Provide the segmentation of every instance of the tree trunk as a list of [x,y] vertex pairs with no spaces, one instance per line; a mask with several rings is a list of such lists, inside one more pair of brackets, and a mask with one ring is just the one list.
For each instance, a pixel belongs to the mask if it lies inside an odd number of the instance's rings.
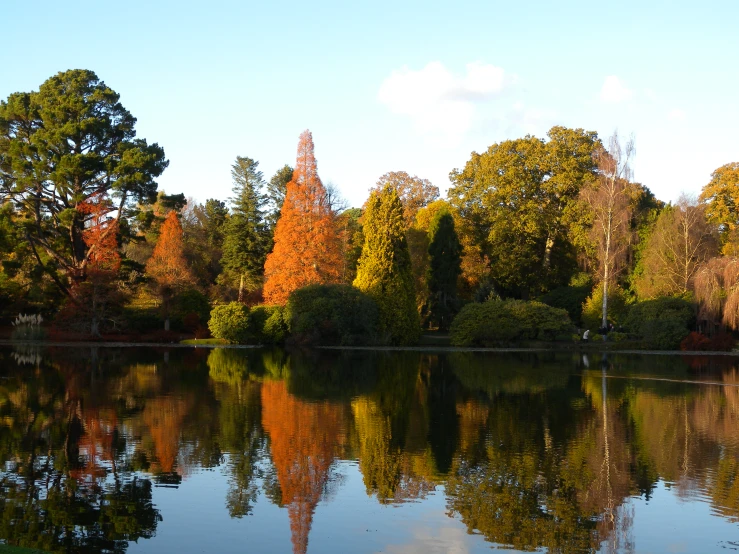
[[549,235],[546,240],[545,247],[544,257],[543,262],[543,267],[545,270],[549,270],[551,263],[551,254],[554,244],[553,238]]
[[607,329],[608,290],[608,284],[610,275],[610,253],[612,224],[612,214],[609,210],[607,227],[604,263],[603,293],[602,310],[602,318],[601,329]]
[[238,302],[243,303],[244,280],[244,274],[242,273],[240,277],[240,282],[238,296]]

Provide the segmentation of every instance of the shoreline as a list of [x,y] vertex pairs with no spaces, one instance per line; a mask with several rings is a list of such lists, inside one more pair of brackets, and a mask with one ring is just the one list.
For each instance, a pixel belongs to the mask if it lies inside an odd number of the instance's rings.
[[[319,350],[348,351],[399,351],[443,353],[448,352],[508,353],[521,352],[561,352],[666,355],[717,356],[739,357],[739,351],[691,351],[669,350],[642,350],[628,349],[594,348],[592,344],[585,348],[576,346],[516,347],[496,347],[492,348],[476,347],[429,346],[317,346],[310,349]],[[196,348],[256,349],[269,347],[265,345],[214,344],[151,343],[147,342],[77,341],[28,341],[5,339],[0,339],[0,346],[14,346],[18,345],[50,347],[94,347],[117,348],[138,348],[142,347],[159,348]]]

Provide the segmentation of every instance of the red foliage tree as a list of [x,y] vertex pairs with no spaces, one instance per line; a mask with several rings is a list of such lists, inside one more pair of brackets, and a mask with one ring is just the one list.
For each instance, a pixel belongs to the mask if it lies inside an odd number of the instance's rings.
[[266,259],[265,272],[264,299],[269,304],[285,304],[292,291],[310,284],[339,282],[342,268],[341,242],[338,235],[335,215],[332,211],[325,189],[318,175],[311,132],[307,130],[300,135],[296,165],[292,180],[288,183],[286,196],[275,229],[273,250]]
[[172,296],[177,290],[194,284],[195,280],[184,255],[183,231],[175,210],[169,212],[161,229],[159,238],[156,244],[151,258],[147,261],[146,268],[148,275],[154,279],[161,299],[165,320],[165,330],[169,330],[169,306]]
[[56,319],[70,329],[79,326],[86,326],[93,336],[99,336],[101,322],[109,317],[111,310],[123,300],[115,282],[119,272],[121,261],[117,243],[118,221],[108,215],[112,208],[112,202],[106,195],[97,194],[80,203],[75,207],[86,224],[81,236],[89,253],[74,278],[69,289],[69,300]]

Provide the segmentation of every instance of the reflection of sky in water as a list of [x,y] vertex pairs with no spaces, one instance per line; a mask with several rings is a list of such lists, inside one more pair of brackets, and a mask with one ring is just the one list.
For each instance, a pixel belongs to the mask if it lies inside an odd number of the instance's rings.
[[[450,554],[485,552],[502,547],[488,542],[480,535],[469,533],[459,518],[447,516],[444,488],[440,486],[423,500],[396,505],[382,505],[367,495],[357,463],[342,462],[338,470],[343,477],[342,484],[327,501],[321,501],[315,511],[307,552],[328,553]],[[239,519],[230,519],[223,502],[228,488],[219,469],[196,472],[187,477],[178,489],[158,487],[154,492],[154,502],[165,518],[157,527],[157,537],[130,544],[128,551],[134,553],[160,553],[162,544],[168,544],[167,550],[175,553],[206,552],[292,552],[287,508],[278,508],[261,495],[252,514]],[[701,553],[739,550],[739,525],[714,515],[708,502],[691,494],[688,501],[680,496],[676,489],[659,482],[648,501],[643,497],[630,498],[620,510],[633,510],[632,526],[628,532],[633,553]],[[610,552],[608,543],[604,542],[600,552]],[[618,552],[630,552],[621,542]],[[521,552],[503,546],[506,552]]]
[[634,508],[633,533],[636,553],[656,553],[660,552],[685,553],[725,552],[729,550],[739,550],[739,525],[732,523],[726,519],[713,516],[710,504],[705,501],[696,502],[692,494],[689,502],[684,500],[677,495],[677,490],[668,488],[661,481],[655,488],[652,496],[648,502],[643,498],[637,498],[630,500]]
[[[443,486],[423,500],[399,505],[380,505],[374,497],[368,497],[357,463],[342,462],[338,470],[343,477],[342,484],[327,501],[321,501],[317,506],[310,533],[308,552],[363,553],[385,552],[396,554],[426,553],[430,554],[479,552],[488,551],[491,545],[478,535],[470,535],[458,518],[450,518],[447,514]],[[287,509],[277,507],[261,495],[252,514],[239,519],[230,519],[223,501],[227,491],[227,485],[219,470],[196,472],[187,477],[178,489],[156,487],[152,499],[163,515],[163,521],[158,524],[156,538],[130,544],[128,551],[132,553],[159,553],[163,543],[168,545],[167,550],[175,553],[204,552],[291,552],[290,531]]]

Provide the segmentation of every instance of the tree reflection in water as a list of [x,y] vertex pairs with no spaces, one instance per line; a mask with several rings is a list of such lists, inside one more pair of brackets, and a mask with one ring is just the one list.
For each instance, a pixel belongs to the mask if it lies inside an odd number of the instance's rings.
[[[231,518],[248,517],[265,500],[287,508],[294,552],[306,552],[314,514],[321,501],[329,502],[342,491],[342,461],[357,461],[367,495],[383,505],[420,500],[443,484],[449,516],[458,516],[470,532],[479,533],[492,543],[523,550],[580,551],[630,551],[636,548],[633,536],[633,496],[651,497],[660,481],[685,499],[708,498],[715,514],[739,522],[739,372],[732,361],[612,358],[604,365],[597,355],[585,365],[577,354],[518,354],[324,353],[302,354],[273,350],[225,350],[128,353],[100,348],[93,351],[57,351],[37,353],[30,364],[0,349],[0,450],[2,454],[0,534],[8,543],[53,551],[125,551],[130,540],[154,537],[161,516],[151,497],[154,484],[186,486],[191,470],[220,466],[228,482],[225,503]],[[687,383],[680,380],[709,380],[713,385]],[[645,371],[663,381],[641,379]]]

